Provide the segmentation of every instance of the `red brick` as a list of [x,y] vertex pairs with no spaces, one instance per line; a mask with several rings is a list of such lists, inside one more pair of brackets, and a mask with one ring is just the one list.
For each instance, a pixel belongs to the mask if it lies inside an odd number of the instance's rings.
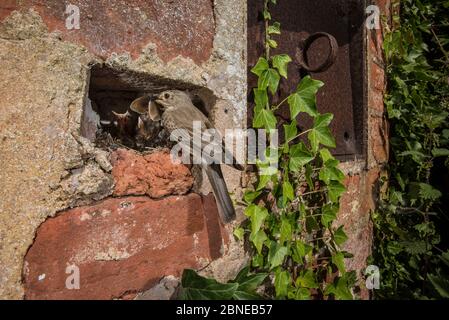
[[111,154],[112,162],[113,166],[112,173],[115,183],[114,196],[139,195],[148,195],[153,198],[160,198],[169,195],[180,195],[185,194],[193,187],[194,179],[188,167],[182,164],[173,164],[168,151],[160,151],[145,155],[126,149],[118,149]]
[[[71,209],[45,221],[38,229],[36,238],[25,258],[24,276],[25,294],[27,299],[90,299],[133,298],[136,293],[149,289],[163,277],[169,275],[180,276],[184,268],[197,268],[207,261],[220,257],[223,243],[229,239],[219,223],[217,209],[212,195],[204,197],[194,194],[185,196],[170,197],[160,200],[153,200],[146,197],[111,198],[94,205]],[[67,265],[76,265],[80,271],[80,290],[65,288],[66,278],[70,275],[65,273]]]
[[8,0],[2,0],[0,4],[0,22],[14,10],[25,10],[32,8],[40,14],[50,31],[59,30],[62,34],[63,39],[83,45],[95,54],[103,58],[109,57],[113,52],[118,53],[130,52],[133,58],[137,57],[145,46],[151,42],[157,45],[157,55],[166,62],[179,55],[190,58],[197,63],[205,62],[209,57],[212,51],[215,28],[212,0],[202,0],[188,1],[182,0],[160,1],[128,0],[129,1],[109,0],[90,1],[86,0],[74,0],[69,3],[80,7],[80,30],[66,30],[65,21],[68,16],[65,12],[66,8],[66,2],[58,0],[26,0],[22,1]]

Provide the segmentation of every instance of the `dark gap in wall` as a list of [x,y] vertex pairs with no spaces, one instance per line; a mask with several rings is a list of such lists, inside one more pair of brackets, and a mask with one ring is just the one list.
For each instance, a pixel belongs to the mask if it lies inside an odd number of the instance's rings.
[[[95,65],[91,70],[88,96],[84,109],[82,128],[82,134],[95,143],[97,147],[110,151],[122,147],[128,148],[143,152],[162,147],[169,147],[173,144],[169,141],[169,134],[161,125],[160,121],[154,121],[150,119],[148,112],[136,112],[130,106],[137,98],[142,98],[140,105],[147,110],[150,102],[155,100],[156,96],[166,90],[180,90],[189,92],[195,106],[209,117],[216,99],[211,90],[184,82],[133,71],[116,69],[103,65]],[[93,127],[92,122],[100,123]]]

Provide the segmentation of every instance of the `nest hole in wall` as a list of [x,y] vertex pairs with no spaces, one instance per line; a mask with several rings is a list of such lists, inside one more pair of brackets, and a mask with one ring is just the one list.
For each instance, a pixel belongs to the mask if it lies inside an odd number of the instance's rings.
[[151,120],[147,112],[143,113],[137,113],[131,104],[139,98],[138,105],[148,107],[149,103],[154,100],[157,95],[166,90],[180,90],[188,92],[194,105],[208,117],[212,117],[212,109],[216,102],[216,98],[211,90],[190,83],[128,70],[121,70],[102,65],[96,65],[91,68],[88,95],[84,106],[81,127],[81,134],[92,142],[99,148],[110,151],[122,147],[133,149],[143,153],[154,149],[172,146],[168,133],[162,126],[160,122]]

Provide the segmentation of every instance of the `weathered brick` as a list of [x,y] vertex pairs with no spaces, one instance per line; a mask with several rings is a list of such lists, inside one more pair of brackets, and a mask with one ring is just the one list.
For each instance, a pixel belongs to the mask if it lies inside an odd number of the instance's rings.
[[[24,275],[26,299],[92,299],[133,298],[136,293],[149,289],[165,276],[172,275],[179,277],[184,268],[196,268],[221,256],[222,249],[228,238],[224,230],[219,223],[217,209],[212,195],[204,197],[194,194],[185,196],[171,197],[160,200],[154,200],[144,197],[111,198],[93,205],[71,209],[45,221],[38,229],[36,238],[25,258]],[[80,272],[80,289],[67,289],[65,284],[68,276],[65,269],[70,265],[76,265]]]
[[171,161],[169,151],[160,151],[145,155],[126,149],[118,149],[111,154],[112,162],[113,166],[112,173],[115,183],[114,196],[139,195],[148,195],[153,198],[160,198],[169,195],[179,195],[186,194],[193,186],[194,179],[188,167],[182,164],[175,164]]
[[60,30],[63,39],[83,45],[93,53],[103,58],[109,57],[113,52],[120,53],[129,52],[133,58],[137,57],[149,42],[156,44],[158,56],[165,61],[171,60],[179,55],[190,58],[197,63],[205,62],[210,56],[212,50],[215,28],[213,4],[211,0],[201,0],[187,1],[183,0],[161,1],[153,1],[131,0],[126,1],[106,0],[95,1],[79,0],[70,1],[70,4],[78,6],[80,10],[80,29],[67,30],[66,25],[66,2],[57,0],[26,0],[22,1],[8,0],[0,2],[0,22],[14,10],[25,10],[32,8],[39,13],[50,31]]

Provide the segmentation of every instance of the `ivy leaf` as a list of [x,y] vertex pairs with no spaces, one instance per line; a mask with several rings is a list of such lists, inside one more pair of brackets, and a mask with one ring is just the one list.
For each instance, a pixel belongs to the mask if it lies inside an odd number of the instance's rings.
[[235,229],[233,233],[235,237],[239,240],[242,240],[244,236],[244,229],[241,227],[239,227]]
[[281,34],[280,29],[280,23],[278,22],[274,22],[273,25],[270,25],[267,30],[269,34]]
[[289,167],[290,171],[296,172],[300,170],[303,166],[310,162],[314,159],[314,157],[309,151],[302,141],[299,144],[293,145],[290,149],[289,156],[290,154]]
[[318,287],[318,285],[316,281],[314,272],[311,270],[306,270],[302,275],[297,278],[296,282],[297,286],[313,289],[319,288]]
[[280,75],[287,79],[287,72],[288,62],[289,64],[292,60],[289,55],[285,54],[280,54],[282,55],[275,55],[273,58],[273,67],[274,67],[278,70]]
[[282,218],[281,220],[280,233],[280,240],[279,240],[281,244],[285,242],[283,241],[288,241],[292,239],[292,228],[291,224],[289,220],[285,218]]
[[343,226],[340,226],[334,233],[334,240],[337,245],[340,246],[346,242],[348,238],[346,234],[343,229]]
[[325,165],[320,171],[319,175],[319,179],[329,185],[330,181],[343,181],[345,177],[342,171],[335,166],[339,164],[338,160],[328,160]]
[[272,48],[277,48],[278,45],[276,41],[272,39],[268,39],[267,41],[268,45]]
[[253,204],[253,205],[248,206],[245,210],[245,215],[248,216],[251,222],[251,232],[252,234],[256,234],[261,228],[265,220],[268,215],[268,211],[266,208],[262,208],[259,206]]
[[432,150],[432,155],[435,157],[449,156],[449,149],[440,148],[436,148]]
[[341,273],[343,273],[345,272],[344,255],[342,252],[337,252],[336,254],[332,255],[331,261],[338,269]]
[[297,135],[297,125],[296,120],[294,120],[288,125],[283,125],[284,129],[285,137],[285,142],[287,143],[294,139]]
[[262,192],[263,191],[246,191],[243,198],[244,200],[247,204],[251,204],[256,199],[257,199]]
[[309,164],[306,165],[305,177],[308,185],[311,190],[314,190],[314,184],[312,180],[313,170],[312,166]]
[[282,264],[286,255],[288,254],[288,250],[287,247],[285,247],[274,241],[272,241],[270,246],[268,260],[270,265],[270,269],[272,269]]
[[258,80],[258,88],[262,90],[269,88],[271,93],[274,95],[276,93],[279,83],[280,79],[280,75],[279,74],[276,70],[272,68],[268,68],[268,69],[263,71],[260,76]]
[[322,223],[325,227],[329,227],[332,222],[336,219],[338,210],[338,207],[330,204],[323,205],[321,219]]
[[194,270],[189,269],[185,269],[183,272],[181,283],[182,284],[181,299],[186,300],[227,300],[231,299],[237,289],[239,285],[236,283],[230,283],[224,284],[220,283],[213,279],[210,279],[199,276]]
[[265,273],[248,274],[249,272],[249,267],[244,267],[246,268],[243,268],[232,282],[237,283],[239,284],[238,291],[243,291],[249,293],[254,292],[258,287],[265,279],[268,275]]
[[254,119],[253,122],[253,126],[256,128],[264,128],[267,130],[271,130],[276,128],[276,124],[277,122],[276,118],[271,110],[263,109],[256,114]]
[[352,300],[353,298],[350,288],[354,285],[355,279],[355,272],[346,272],[340,277],[336,279],[335,289],[334,293],[336,298],[340,300]]
[[324,148],[320,149],[320,155],[322,159],[323,163],[325,163],[330,160],[334,160],[335,159],[327,148]]
[[328,126],[333,118],[333,114],[328,113],[317,116],[314,121],[313,127],[309,133],[308,138],[311,144],[313,152],[316,152],[320,143],[328,147],[336,148],[335,140],[331,133],[331,132]]
[[281,271],[279,268],[275,274],[275,279],[274,284],[276,293],[276,297],[280,298],[283,297],[287,296],[288,290],[291,280],[290,274],[286,271]]
[[262,230],[260,230],[256,233],[251,233],[249,240],[250,238],[250,240],[254,245],[256,249],[259,254],[262,254],[262,247],[264,243],[268,238],[264,231]]
[[299,240],[298,239],[295,243],[295,244],[293,247],[293,254],[292,256],[295,262],[298,263],[302,264],[302,261],[305,256],[311,252],[313,248],[310,245],[306,244]]
[[320,81],[312,79],[309,75],[302,79],[302,80],[293,94],[289,96],[288,101],[290,108],[291,118],[294,119],[301,112],[307,112],[310,116],[315,117],[319,114],[316,109],[316,94],[319,89],[325,84]]
[[327,185],[329,198],[331,202],[338,202],[338,201],[340,197],[346,190],[345,186],[341,183],[337,181],[329,181],[331,182]]
[[271,20],[271,15],[269,11],[268,10],[264,10],[263,12],[263,16],[265,20]]
[[297,300],[310,300],[311,298],[310,291],[306,288],[301,288],[297,289],[294,299]]
[[250,71],[260,77],[264,71],[268,70],[269,69],[269,65],[267,60],[264,58],[262,57],[261,56],[255,66]]
[[294,191],[293,187],[289,181],[288,180],[284,180],[282,187],[283,193],[284,198],[288,200],[294,200],[295,196],[294,195]]
[[267,186],[268,182],[270,182],[272,178],[272,176],[267,174],[262,174],[260,175],[259,176],[259,180],[257,188],[258,189],[256,190],[261,192],[262,188],[263,189]]
[[268,105],[268,97],[267,90],[263,90],[256,88],[255,87],[253,91],[254,93],[254,97],[256,105],[256,109],[255,113],[261,112],[259,111],[263,109]]

